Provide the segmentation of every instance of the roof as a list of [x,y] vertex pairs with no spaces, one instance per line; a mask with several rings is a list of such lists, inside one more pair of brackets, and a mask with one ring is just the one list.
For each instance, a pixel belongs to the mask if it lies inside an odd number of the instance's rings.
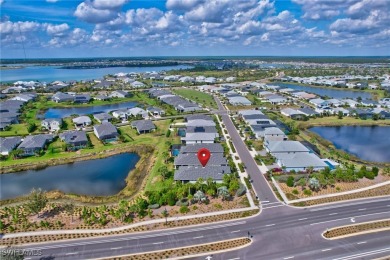
[[280,129],[276,127],[267,127],[269,128],[265,128],[264,131],[264,135],[285,135],[283,131]]
[[266,145],[268,149],[271,153],[290,152],[308,152],[310,151],[308,148],[298,141],[272,141],[267,144]]
[[197,120],[193,120],[189,121],[186,125],[188,126],[186,127],[195,126],[214,126],[216,125],[214,121],[199,119]]
[[152,112],[163,112],[164,110],[160,108],[156,107],[149,107],[148,106],[147,111]]
[[186,128],[186,133],[216,133],[218,132],[215,126],[190,126]]
[[295,109],[289,108],[283,108],[285,109],[281,109],[281,113],[283,113],[290,116],[293,115],[302,115],[302,112],[299,111]]
[[53,135],[49,134],[42,134],[38,135],[32,135],[26,136],[22,142],[18,147],[18,149],[27,149],[42,148],[45,146],[46,142],[50,141],[53,139]]
[[134,116],[145,114],[147,114],[147,110],[146,112],[144,109],[137,107],[132,108],[128,109],[128,113],[129,113]]
[[243,116],[250,115],[263,115],[263,113],[259,110],[242,110],[238,112],[239,114]]
[[211,178],[214,180],[223,180],[224,173],[225,174],[231,173],[230,167],[226,166],[208,166],[204,167],[196,166],[198,167],[193,166],[185,167],[181,166],[178,170],[177,169],[174,175],[174,180],[183,181],[195,181],[199,179],[199,178],[203,178],[205,180],[209,178]]
[[72,118],[73,123],[77,124],[90,123],[91,123],[91,121],[90,117],[86,116],[79,116],[81,117],[77,117],[73,119]]
[[319,113],[314,110],[310,108],[305,107],[303,108],[299,108],[298,111],[308,115],[318,115]]
[[69,131],[62,133],[59,135],[60,139],[64,141],[69,144],[76,143],[84,142],[88,142],[88,140],[85,132],[83,131]]
[[211,154],[212,153],[223,153],[224,151],[222,145],[219,143],[207,143],[203,144],[189,144],[185,146],[182,146],[180,150],[180,153],[184,154],[187,153],[197,153],[201,148],[205,148],[209,150]]
[[108,122],[107,123],[103,123],[99,125],[95,125],[94,128],[100,137],[105,136],[118,135],[117,130],[115,126]]
[[0,138],[0,152],[8,152],[14,149],[17,145],[21,143],[21,137],[17,136],[16,137],[12,137]]
[[269,119],[269,117],[265,115],[261,114],[251,114],[249,115],[243,115],[243,118],[246,120],[263,119]]
[[278,160],[280,160],[282,166],[284,166],[288,168],[299,167],[299,168],[303,167],[307,168],[308,167],[325,167],[329,166],[316,155],[312,153],[284,153],[276,156]]
[[147,131],[148,131],[152,130],[156,128],[152,121],[150,120],[136,120],[131,123],[132,127],[136,127],[138,132]]
[[98,113],[93,115],[95,119],[102,120],[108,120],[113,118],[112,116],[107,113],[103,112],[102,113]]
[[230,103],[241,104],[251,104],[251,100],[250,102],[247,98],[240,96],[236,96],[232,97],[229,97],[229,101]]
[[[179,153],[179,155],[175,158],[174,165],[179,166],[183,165],[186,166],[201,166],[201,164],[198,158],[197,153],[187,153],[185,154]],[[227,165],[227,161],[223,154],[221,153],[211,153],[210,159],[209,160],[207,164],[209,166],[218,166]]]
[[187,141],[214,141],[215,138],[219,136],[217,133],[187,133],[185,137],[182,138],[182,140]]
[[46,122],[50,124],[54,122],[56,122],[60,124],[62,123],[62,119],[60,118],[48,118],[43,120],[42,121],[42,122]]
[[55,93],[52,97],[53,99],[62,100],[73,100],[74,98],[74,96],[64,93],[60,92]]
[[213,121],[213,118],[211,116],[205,115],[189,115],[186,117],[186,121],[189,122],[195,120],[202,120]]

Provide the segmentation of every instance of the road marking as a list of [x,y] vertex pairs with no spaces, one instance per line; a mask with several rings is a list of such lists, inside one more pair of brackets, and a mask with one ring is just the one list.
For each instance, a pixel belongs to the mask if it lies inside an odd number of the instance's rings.
[[381,214],[390,213],[390,211],[386,211],[388,212],[383,212],[368,214],[351,217],[348,217],[337,219],[326,221],[319,222],[310,224],[311,225],[315,225],[331,222],[342,220],[346,220],[346,219],[350,220],[351,218],[355,218],[368,216],[377,215]]
[[276,224],[267,224],[269,225],[264,225],[267,227],[274,226]]
[[115,250],[123,248],[121,247],[118,247],[114,248],[110,248],[111,250]]
[[66,253],[66,255],[72,255],[77,254],[77,252],[74,252],[70,253]]
[[42,250],[45,249],[62,248],[74,246],[79,246],[95,244],[101,244],[106,243],[123,241],[136,240],[144,238],[160,237],[178,234],[183,234],[197,231],[201,231],[219,228],[241,225],[246,223],[246,221],[238,221],[240,222],[235,222],[231,223],[205,227],[200,228],[188,229],[181,230],[177,231],[167,232],[155,234],[151,234],[138,236],[130,237],[115,238],[95,241],[88,241],[73,243],[53,245],[48,246],[36,247],[30,249]]
[[234,230],[236,231],[231,231],[231,233],[236,233],[241,231],[239,230]]
[[358,211],[363,211],[367,209],[365,208],[361,208],[363,209],[358,209]]
[[327,249],[320,250],[323,252],[330,251],[333,249],[329,248]]
[[373,255],[383,253],[390,251],[390,248],[383,248],[385,249],[381,249],[357,254],[335,259],[333,260],[348,260],[352,259],[361,258],[365,256]]
[[31,258],[23,258],[26,260],[33,259]]
[[332,216],[333,215],[337,215],[339,213],[331,213],[328,215]]
[[291,257],[286,257],[282,259],[288,260],[286,259],[293,259],[295,257],[293,256],[289,256]]
[[199,239],[205,237],[203,236],[199,236],[197,237],[193,237],[193,239]]
[[358,244],[358,245],[367,243],[367,241],[363,241],[361,242],[356,243]]
[[[330,206],[317,208],[313,209],[310,209],[311,212],[324,210],[338,208],[342,208],[346,206],[349,206],[363,204],[372,203],[372,201],[356,201],[358,202],[353,202],[346,204],[344,203],[341,205]],[[380,199],[374,201],[376,202],[387,201],[390,199],[386,198],[383,198],[385,199]],[[389,204],[388,206],[390,206]]]
[[[278,206],[264,207],[263,205],[263,209],[268,209],[272,208],[286,206],[284,205],[276,205]],[[269,205],[268,203],[267,205]],[[265,206],[266,206],[266,205],[265,204]]]
[[156,242],[152,244],[155,244],[153,245],[163,244],[165,242]]
[[300,221],[309,219],[307,218],[302,218],[297,220],[299,220]]
[[227,259],[230,260],[239,260],[240,258],[238,256],[237,258]]

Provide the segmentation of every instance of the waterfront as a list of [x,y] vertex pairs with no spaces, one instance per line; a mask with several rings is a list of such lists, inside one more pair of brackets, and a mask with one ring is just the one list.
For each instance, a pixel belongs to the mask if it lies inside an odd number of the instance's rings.
[[277,85],[283,88],[290,88],[296,90],[303,91],[315,94],[322,96],[327,96],[333,98],[341,99],[348,98],[356,99],[356,98],[360,97],[363,99],[370,99],[372,98],[370,93],[365,92],[361,91],[355,91],[344,89],[338,89],[323,87],[315,87],[300,85],[284,83],[278,83],[274,85]]
[[313,127],[309,129],[324,138],[332,142],[336,148],[343,150],[356,156],[364,160],[376,162],[390,162],[390,126],[333,126],[329,127],[323,126],[318,127]]
[[101,159],[83,161],[70,164],[52,166],[39,170],[30,170],[21,172],[5,174],[0,175],[0,184],[1,186],[0,199],[9,199],[28,194],[34,188],[40,188],[47,191],[58,190],[67,193],[96,196],[102,196],[115,195],[126,186],[125,180],[129,172],[134,169],[139,159],[138,155],[134,153],[124,153]]
[[44,82],[50,82],[58,80],[62,81],[81,80],[87,80],[100,79],[109,74],[114,74],[122,72],[125,73],[135,72],[135,73],[156,71],[156,72],[191,68],[191,66],[184,65],[172,66],[150,67],[115,67],[105,68],[83,69],[61,69],[60,66],[33,66],[27,65],[25,68],[1,70],[1,82],[24,81],[28,81],[30,80]]
[[138,103],[136,102],[123,102],[125,103],[110,104],[104,105],[90,106],[80,107],[58,108],[51,108],[46,111],[43,117],[46,119],[49,118],[63,118],[68,117],[72,115],[84,115],[93,114],[99,112],[108,112],[120,109],[131,108],[135,107]]

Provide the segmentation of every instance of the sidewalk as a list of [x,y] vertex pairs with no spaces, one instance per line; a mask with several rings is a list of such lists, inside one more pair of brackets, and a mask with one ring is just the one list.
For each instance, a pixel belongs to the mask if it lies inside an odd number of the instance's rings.
[[[22,232],[2,235],[2,239],[8,238],[12,238],[29,236],[46,235],[69,234],[73,234],[96,233],[103,233],[119,231],[125,230],[131,228],[137,227],[145,225],[160,223],[163,223],[167,220],[164,218],[160,218],[162,219],[157,219],[145,221],[123,226],[117,227],[116,228],[98,229],[61,230],[34,231],[30,232]],[[254,207],[235,209],[228,210],[216,212],[212,212],[194,215],[174,217],[168,217],[167,221],[174,221],[190,219],[205,217],[209,216],[224,215],[222,214],[241,212],[257,209],[260,209],[255,206]]]

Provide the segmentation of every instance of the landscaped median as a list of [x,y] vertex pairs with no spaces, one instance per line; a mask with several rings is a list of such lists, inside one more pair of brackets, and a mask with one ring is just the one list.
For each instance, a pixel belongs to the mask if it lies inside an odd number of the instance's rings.
[[103,258],[109,260],[117,259],[138,260],[161,259],[181,259],[188,258],[196,256],[206,255],[229,251],[236,250],[248,246],[252,243],[252,240],[248,238],[241,238],[237,239],[226,240],[219,242],[203,244],[189,247],[166,250],[155,251],[147,253],[121,256],[113,258]]
[[236,210],[231,210],[227,212],[217,212],[195,215],[177,217],[161,218],[152,220],[145,222],[141,222],[129,225],[109,229],[59,230],[52,230],[33,232],[21,233],[5,234],[0,241],[0,246],[7,246],[31,243],[42,243],[50,241],[55,241],[71,239],[79,239],[93,237],[114,235],[125,234],[133,232],[141,232],[187,226],[194,225],[199,225],[209,223],[213,223],[249,217],[253,216],[259,213],[259,208],[243,208]]
[[386,219],[384,220],[379,220],[368,222],[363,223],[337,227],[330,229],[324,232],[323,235],[325,238],[333,240],[333,239],[337,239],[369,233],[385,231],[389,231],[390,229],[390,219]]

